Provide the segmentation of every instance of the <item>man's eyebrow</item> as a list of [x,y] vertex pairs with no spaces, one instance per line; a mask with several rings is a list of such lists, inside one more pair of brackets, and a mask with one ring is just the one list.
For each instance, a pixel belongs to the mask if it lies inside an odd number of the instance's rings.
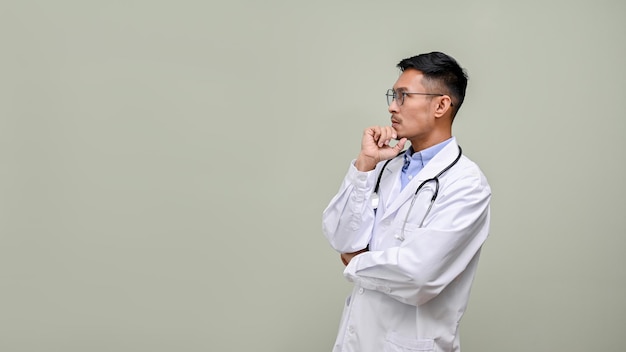
[[393,89],[397,92],[400,92],[407,91],[407,88],[405,87],[398,87],[396,88]]

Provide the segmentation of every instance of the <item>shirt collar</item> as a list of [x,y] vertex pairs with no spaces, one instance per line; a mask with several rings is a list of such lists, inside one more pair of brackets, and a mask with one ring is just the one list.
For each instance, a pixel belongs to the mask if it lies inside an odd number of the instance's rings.
[[424,166],[440,151],[450,142],[456,137],[452,137],[440,143],[425,149],[419,152],[414,152],[412,146],[408,148],[404,155],[405,165],[411,161],[415,161],[419,162]]

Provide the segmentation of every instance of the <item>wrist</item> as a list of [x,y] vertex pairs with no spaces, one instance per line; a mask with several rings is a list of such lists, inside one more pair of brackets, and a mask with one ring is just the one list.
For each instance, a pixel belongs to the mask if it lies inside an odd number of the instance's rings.
[[367,172],[372,170],[376,167],[377,163],[377,162],[374,158],[366,156],[365,156],[361,154],[360,153],[355,162],[355,166],[357,170],[363,172]]

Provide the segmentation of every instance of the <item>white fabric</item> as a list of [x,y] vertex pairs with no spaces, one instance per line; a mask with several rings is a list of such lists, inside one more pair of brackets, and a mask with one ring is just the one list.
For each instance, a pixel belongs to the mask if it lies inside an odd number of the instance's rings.
[[460,351],[458,325],[466,308],[481,249],[489,230],[491,190],[485,177],[476,164],[464,156],[440,178],[439,194],[422,228],[418,227],[430,203],[435,183],[430,181],[419,193],[405,226],[404,241],[397,239],[415,191],[422,181],[433,177],[452,162],[458,154],[458,145],[454,139],[427,164],[404,189],[400,192],[400,172],[403,162],[402,158],[393,159],[384,170],[379,191],[380,201],[376,213],[372,208],[370,198],[383,162],[370,172],[359,172],[352,163],[339,191],[323,212],[323,231],[331,246],[340,253],[354,252],[369,246],[369,251],[354,257],[344,271],[344,276],[355,285],[352,293],[346,301],[334,352],[429,351]]

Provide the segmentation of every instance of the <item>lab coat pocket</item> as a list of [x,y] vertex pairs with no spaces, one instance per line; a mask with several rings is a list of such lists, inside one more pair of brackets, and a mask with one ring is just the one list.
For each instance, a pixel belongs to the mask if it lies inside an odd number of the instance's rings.
[[403,336],[393,332],[389,333],[386,339],[383,352],[423,352],[434,351],[434,339],[419,339]]

